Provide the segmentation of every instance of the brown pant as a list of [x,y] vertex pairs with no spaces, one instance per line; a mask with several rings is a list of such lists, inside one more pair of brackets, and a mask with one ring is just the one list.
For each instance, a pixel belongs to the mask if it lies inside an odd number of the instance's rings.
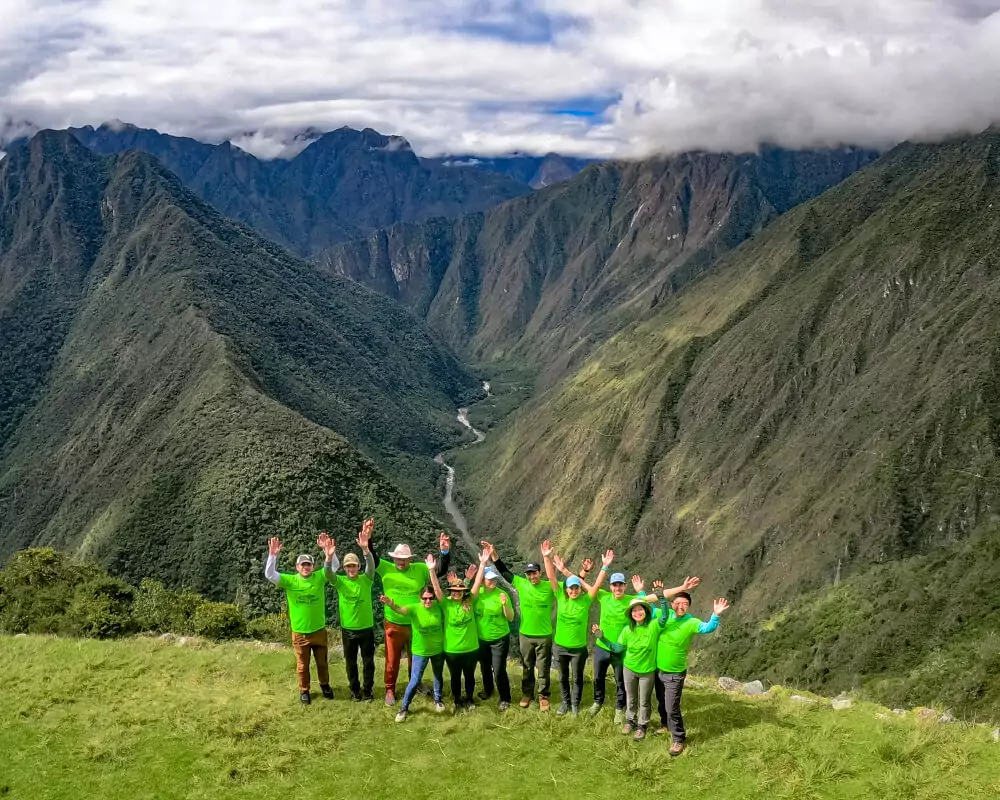
[[392,691],[394,695],[404,647],[407,652],[408,672],[412,675],[412,655],[410,648],[412,631],[409,625],[400,625],[386,621],[384,625],[385,633],[385,645],[386,655],[384,671],[384,680],[386,691]]
[[299,690],[306,693],[310,688],[310,652],[315,659],[318,679],[321,685],[329,685],[328,652],[328,637],[326,627],[310,634],[292,633],[292,644],[296,656]]

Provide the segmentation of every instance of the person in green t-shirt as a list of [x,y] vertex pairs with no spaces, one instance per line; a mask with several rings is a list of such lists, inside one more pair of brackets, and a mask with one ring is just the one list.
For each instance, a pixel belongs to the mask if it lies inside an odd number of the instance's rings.
[[[352,700],[373,702],[373,693],[376,649],[372,600],[372,592],[375,564],[369,545],[374,525],[374,519],[366,519],[357,539],[365,560],[365,572],[361,572],[359,558],[351,552],[344,557],[343,566],[345,574],[334,574],[330,582],[336,586],[338,597],[338,609],[347,676]],[[363,685],[359,679],[358,655],[362,660]]]
[[[400,543],[388,554],[389,560],[379,558],[370,544],[376,564],[376,571],[382,582],[383,593],[400,606],[417,605],[420,592],[429,579],[427,566],[419,561],[414,562],[414,555],[407,544]],[[412,652],[410,648],[411,632],[409,619],[387,606],[384,619],[385,639],[385,661],[384,676],[386,705],[391,706],[395,704],[396,687],[403,651],[407,652],[408,667],[412,674]],[[447,533],[441,532],[439,539],[440,558],[438,575],[446,573],[450,555],[450,538]]]
[[[522,675],[520,708],[528,708],[535,697],[536,682],[535,669],[538,668],[538,697],[539,709],[544,712],[549,710],[550,685],[550,673],[553,635],[552,616],[555,600],[555,594],[548,580],[543,580],[540,566],[536,561],[525,564],[523,576],[509,576],[510,580],[517,595],[520,612],[519,647],[521,655]],[[551,568],[549,555],[542,554],[546,572]],[[495,559],[499,572],[510,575],[499,560]]]
[[315,572],[312,555],[300,554],[295,561],[296,573],[278,573],[277,558],[283,547],[278,537],[271,538],[264,573],[268,581],[285,590],[301,701],[306,706],[311,702],[310,685],[310,660],[315,659],[317,675],[323,696],[333,700],[334,694],[329,684],[328,651],[328,638],[326,626],[325,588],[331,573],[338,568],[335,544],[324,531],[316,542],[326,555],[323,571]]
[[672,743],[669,752],[671,756],[681,755],[685,747],[686,735],[681,709],[681,697],[686,676],[688,651],[695,635],[711,633],[717,629],[721,615],[730,607],[725,597],[714,600],[712,616],[707,623],[688,614],[692,597],[686,590],[677,593],[672,602],[670,610],[657,609],[657,618],[662,628],[657,645],[657,680],[655,685],[661,726],[655,733],[665,733],[668,729],[672,736]]
[[567,578],[563,588],[557,583],[555,568],[566,568],[561,558],[553,554],[550,542],[546,540],[542,546],[543,557],[547,555],[546,564],[547,579],[556,597],[557,611],[553,653],[559,666],[562,703],[556,714],[563,715],[570,711],[578,716],[584,681],[584,669],[588,654],[587,641],[589,610],[614,560],[614,552],[608,549],[602,557],[602,569],[593,585],[587,584],[574,574]]
[[402,722],[406,720],[410,706],[419,686],[428,663],[433,667],[433,697],[436,712],[440,713],[445,710],[443,699],[444,641],[443,614],[441,606],[436,597],[439,587],[435,570],[429,570],[430,582],[421,590],[419,606],[400,606],[383,594],[380,598],[381,602],[396,612],[409,618],[411,622],[413,667],[401,704],[401,709],[396,716],[396,722]]
[[[466,708],[474,708],[475,669],[478,659],[478,633],[469,587],[462,581],[456,579],[443,588],[439,584],[435,584],[435,593],[442,606],[444,619],[444,644],[445,662],[449,669],[451,687],[456,713]],[[427,557],[427,567],[433,571],[436,564],[433,555]],[[464,696],[462,691],[464,678]]]
[[509,707],[511,699],[510,681],[507,672],[507,661],[510,643],[510,623],[514,618],[513,603],[508,596],[498,585],[501,575],[490,563],[494,559],[495,547],[484,541],[484,548],[480,556],[480,561],[471,591],[479,641],[478,657],[484,688],[479,697],[484,700],[491,698],[495,684],[499,697],[499,711],[506,711]]

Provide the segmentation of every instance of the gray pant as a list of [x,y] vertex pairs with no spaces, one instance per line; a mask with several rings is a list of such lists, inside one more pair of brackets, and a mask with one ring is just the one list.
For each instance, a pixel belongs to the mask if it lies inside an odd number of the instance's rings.
[[[644,729],[648,724],[651,714],[651,698],[653,691],[656,677],[656,673],[638,674],[625,667],[624,672],[624,680],[627,698],[626,720],[630,723]],[[635,718],[638,710],[638,720]]]
[[686,735],[681,709],[681,698],[687,671],[680,673],[671,673],[659,671],[656,686],[656,692],[661,725],[668,728],[674,742],[685,743]]
[[520,634],[519,639],[522,667],[522,695],[532,700],[535,695],[535,667],[537,662],[539,673],[539,679],[538,696],[548,699],[550,692],[550,673],[552,653],[552,637],[531,637]]

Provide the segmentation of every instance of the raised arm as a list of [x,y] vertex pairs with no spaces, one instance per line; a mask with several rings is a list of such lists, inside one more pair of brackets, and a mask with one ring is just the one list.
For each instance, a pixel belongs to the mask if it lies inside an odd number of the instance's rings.
[[450,537],[446,532],[442,531],[439,536],[439,548],[440,558],[438,561],[437,573],[438,577],[442,576],[447,574],[449,568],[451,555],[451,546]]
[[685,578],[684,582],[680,586],[669,589],[664,589],[661,581],[654,582],[654,590],[658,590],[665,599],[670,599],[681,592],[689,592],[695,588],[700,584],[700,578],[690,576]]
[[489,549],[484,548],[480,554],[478,567],[473,584],[471,588],[471,596],[477,597],[482,586],[486,564],[490,561],[491,558]]
[[592,587],[584,583],[586,590],[591,598],[595,598],[601,585],[604,581],[614,559],[614,550],[608,550],[602,556],[602,566],[597,578]]
[[276,568],[277,557],[281,550],[282,546],[278,537],[272,537],[269,541],[269,549],[266,561],[264,573],[266,579],[276,585],[280,585],[280,576]]
[[705,634],[714,632],[717,628],[719,624],[721,614],[725,612],[729,606],[728,601],[724,598],[719,598],[714,601],[713,608],[713,613],[709,621],[700,623],[698,630],[698,634]]
[[430,579],[436,598],[441,602],[444,598],[444,594],[440,585],[437,572],[437,560],[433,554],[428,554],[425,562],[427,565]]
[[384,594],[379,597],[380,602],[389,607],[394,611],[403,615],[409,616],[410,612],[409,608],[401,606],[396,603]]
[[490,549],[491,559],[495,567],[502,577],[508,582],[513,580],[513,574],[503,560],[499,558],[496,548],[492,543],[484,540],[480,543],[481,547]]
[[375,573],[376,559],[373,551],[371,548],[371,536],[374,525],[374,520],[370,518],[364,521],[362,528],[358,535],[357,542],[361,548],[365,561],[365,573],[369,578],[374,578]]
[[324,571],[327,581],[332,582],[336,581],[335,574],[340,565],[339,559],[336,555],[336,548],[334,540],[330,538],[326,532],[322,532],[317,540],[317,544],[325,554]]
[[553,553],[553,549],[549,540],[544,540],[541,546],[541,554],[543,558],[543,562],[546,575],[553,590],[553,592],[558,593],[559,587],[555,574],[555,570],[552,559]]

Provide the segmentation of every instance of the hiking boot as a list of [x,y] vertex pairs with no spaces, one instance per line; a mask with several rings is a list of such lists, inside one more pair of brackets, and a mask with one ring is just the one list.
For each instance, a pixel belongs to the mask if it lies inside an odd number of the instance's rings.
[[566,715],[569,710],[569,707],[564,701],[560,706],[556,713],[560,716]]
[[590,708],[588,712],[589,716],[592,717],[596,716],[601,710],[604,704],[595,702]]
[[400,710],[395,717],[395,722],[400,723],[404,722],[407,717],[407,710]]
[[321,684],[320,687],[322,694],[325,699],[332,700],[334,699],[334,693],[332,689],[329,685],[325,685]]
[[616,708],[614,714],[614,718],[613,722],[615,725],[619,725],[623,723],[625,718],[625,710],[623,709]]
[[681,742],[674,742],[669,749],[670,756],[678,756],[683,752],[685,748],[685,744]]
[[540,697],[538,701],[539,703],[539,710],[543,712],[549,711],[550,705],[549,699],[545,697]]
[[483,691],[479,691],[476,696],[482,701],[486,701],[490,699],[493,693],[487,693]]
[[531,704],[533,698],[523,696],[519,702],[519,707],[523,709],[528,708]]
[[579,716],[580,712],[579,706],[575,705],[574,704],[571,708],[571,714],[574,716]]
[[373,692],[367,691],[362,695],[363,702],[368,702],[370,703],[374,701]]
[[393,706],[396,701],[395,696],[393,691],[387,689],[385,696],[385,706]]
[[504,712],[508,710],[510,706],[510,703],[506,701],[501,701],[499,704],[498,709],[500,712]]
[[442,702],[438,701],[434,703],[435,713],[443,713],[446,709],[446,705]]
[[633,737],[634,741],[638,742],[644,740],[646,733],[646,726],[639,726],[636,730]]
[[362,695],[357,692],[352,692],[350,698],[352,702],[362,702]]
[[627,721],[621,730],[621,735],[629,735],[634,733],[636,729],[634,723],[630,721]]
[[309,691],[301,691],[300,694],[300,701],[303,705],[307,705],[311,704],[311,696]]
[[659,736],[667,734],[669,732],[667,726],[660,726],[653,731],[653,735]]

